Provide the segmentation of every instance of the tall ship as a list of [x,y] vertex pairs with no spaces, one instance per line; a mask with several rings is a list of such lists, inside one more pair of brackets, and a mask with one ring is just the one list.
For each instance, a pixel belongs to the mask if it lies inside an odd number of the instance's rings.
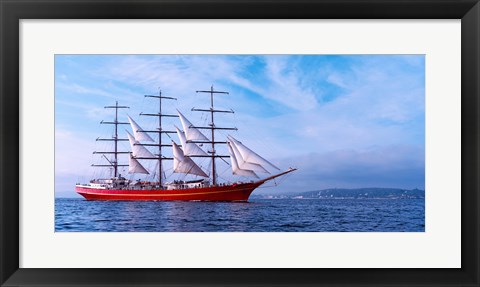
[[[150,200],[165,201],[170,200],[193,201],[246,201],[254,190],[267,182],[295,171],[296,167],[282,171],[273,164],[249,148],[231,135],[226,135],[224,139],[219,138],[219,131],[227,132],[237,130],[233,127],[217,127],[214,121],[216,113],[234,113],[234,110],[223,110],[214,108],[214,96],[218,94],[228,94],[228,92],[217,91],[212,87],[208,90],[195,91],[199,93],[206,93],[210,95],[210,107],[202,109],[192,108],[192,111],[205,112],[208,116],[208,124],[201,126],[193,125],[178,109],[176,114],[162,113],[162,101],[167,100],[176,100],[176,98],[163,96],[160,90],[159,95],[146,95],[145,97],[158,101],[158,113],[141,113],[140,115],[156,118],[159,126],[151,130],[145,130],[128,115],[128,122],[119,122],[119,110],[130,107],[118,105],[118,101],[112,106],[104,107],[115,110],[114,122],[102,121],[101,124],[109,124],[114,126],[114,133],[112,138],[97,138],[97,141],[113,141],[113,151],[98,151],[93,153],[100,155],[106,162],[102,164],[93,164],[92,166],[112,169],[112,177],[93,179],[84,184],[77,183],[75,188],[76,192],[88,200]],[[152,171],[147,170],[141,162],[152,161],[156,162],[153,173],[154,177],[152,181],[128,179],[121,175],[120,168],[128,168],[128,174],[137,174],[150,175]],[[217,173],[218,160],[230,166],[232,175],[242,178],[254,178],[254,180],[242,181],[238,180],[221,182]],[[186,178],[179,180],[167,180],[165,166],[165,161],[173,165],[173,173],[184,174]],[[180,129],[176,124],[170,129],[164,129],[161,122],[164,117],[178,118]],[[119,138],[119,127],[124,125],[131,126],[131,132],[126,131],[126,138]],[[119,145],[121,141],[129,141],[131,151],[119,151]],[[218,153],[216,147],[225,144],[228,150],[228,155]],[[196,161],[209,159],[208,170],[201,167]],[[128,164],[118,163],[121,154],[129,157]],[[151,137],[155,133],[158,137],[157,142]],[[267,174],[261,179],[258,174]],[[208,138],[203,131],[210,132]],[[164,149],[171,149],[170,153]],[[188,181],[187,177],[194,177]]]

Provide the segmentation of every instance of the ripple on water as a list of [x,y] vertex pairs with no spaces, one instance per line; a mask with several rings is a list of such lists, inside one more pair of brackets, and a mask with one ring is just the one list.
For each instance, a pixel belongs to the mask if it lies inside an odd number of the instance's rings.
[[308,200],[277,199],[273,200],[254,199],[247,203],[177,202],[164,202],[160,201],[142,202],[92,202],[81,199],[56,199],[55,206],[55,230],[68,232],[75,231],[99,231],[103,232],[110,231],[159,232],[163,231],[174,232],[197,232],[201,231],[216,232],[347,232],[389,232],[393,231],[414,232],[425,232],[424,207],[424,200],[407,199],[399,200]]

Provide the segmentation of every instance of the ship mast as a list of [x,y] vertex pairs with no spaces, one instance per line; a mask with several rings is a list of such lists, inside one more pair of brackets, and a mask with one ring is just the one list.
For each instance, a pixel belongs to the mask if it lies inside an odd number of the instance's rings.
[[158,144],[142,144],[138,143],[135,145],[152,146],[158,146],[158,153],[157,157],[153,158],[137,158],[140,159],[153,159],[158,160],[158,180],[160,188],[163,186],[162,173],[163,173],[162,168],[162,160],[171,160],[174,158],[167,158],[162,155],[162,147],[171,147],[173,144],[164,144],[162,141],[162,134],[176,133],[176,131],[163,130],[162,125],[162,117],[178,117],[178,115],[164,114],[162,112],[162,99],[178,100],[176,98],[163,96],[160,89],[159,95],[145,95],[145,97],[158,99],[159,103],[158,109],[159,107],[158,113],[140,113],[140,115],[145,116],[149,116],[158,117],[158,126],[157,130],[149,131],[144,131],[147,132],[154,133],[158,133]]
[[210,109],[197,109],[193,108],[192,111],[210,112],[211,116],[211,122],[209,123],[209,127],[194,127],[200,129],[207,129],[211,130],[211,141],[206,143],[211,143],[211,149],[213,150],[209,151],[211,159],[212,175],[211,173],[212,179],[212,184],[215,185],[217,184],[217,178],[216,169],[215,158],[220,157],[230,157],[227,155],[216,155],[215,144],[226,144],[226,142],[215,141],[215,130],[237,130],[237,128],[221,127],[216,127],[214,121],[214,113],[234,113],[234,110],[216,110],[214,107],[214,94],[230,94],[227,92],[219,91],[215,91],[213,85],[212,85],[210,90],[204,90],[196,91],[196,93],[210,93]]
[[[122,125],[126,124],[128,125],[130,123],[120,122],[118,120],[118,109],[130,108],[126,106],[119,106],[117,100],[114,106],[105,106],[104,109],[115,109],[115,117],[113,122],[106,122],[102,120],[100,123],[103,124],[114,124],[114,135],[111,139],[101,138],[97,138],[96,141],[114,141],[114,151],[94,151],[93,154],[102,154],[109,163],[109,165],[98,165],[92,164],[92,166],[99,167],[114,167],[114,178],[118,177],[118,167],[129,166],[127,165],[118,165],[118,154],[128,154],[131,152],[118,152],[118,141],[126,141],[129,139],[122,139],[118,138],[118,125]],[[104,154],[113,154],[114,156],[113,161],[108,160]]]

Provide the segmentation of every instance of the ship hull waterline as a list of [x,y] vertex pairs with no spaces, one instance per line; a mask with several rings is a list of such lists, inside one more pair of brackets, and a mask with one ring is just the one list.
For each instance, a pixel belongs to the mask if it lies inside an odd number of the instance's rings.
[[105,189],[79,185],[76,186],[76,192],[83,196],[86,200],[109,200],[154,201],[247,201],[251,193],[258,187],[266,182],[296,170],[296,168],[291,168],[286,171],[263,179],[255,182],[221,185],[197,188],[177,189]]
[[201,188],[187,189],[176,189],[172,190],[160,189],[145,190],[131,189],[102,189],[77,186],[75,191],[88,200],[119,200],[142,201],[216,201],[247,201],[250,195],[261,183],[255,182],[257,183],[246,183],[222,186],[214,186]]

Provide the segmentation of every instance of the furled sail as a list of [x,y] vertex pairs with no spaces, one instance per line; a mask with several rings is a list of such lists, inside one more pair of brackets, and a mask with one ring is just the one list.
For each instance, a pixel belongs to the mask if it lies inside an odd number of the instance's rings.
[[271,173],[265,169],[262,165],[254,163],[251,163],[244,160],[236,145],[231,141],[228,143],[230,143],[233,153],[237,161],[239,168],[247,170],[251,170],[255,172],[266,173]]
[[154,141],[148,134],[148,133],[143,130],[131,117],[127,115],[129,121],[131,126],[134,133],[135,140],[140,141],[147,141],[154,142]]
[[145,174],[149,174],[149,173],[136,159],[131,156],[130,155],[129,165],[129,169],[128,173],[136,173]]
[[139,141],[135,140],[135,139],[127,130],[127,133],[131,148],[133,156],[136,157],[154,158],[154,155],[142,145],[138,145]]
[[278,170],[280,170],[280,169],[259,155],[254,152],[237,140],[231,136],[228,136],[228,138],[237,149],[241,156],[243,160],[243,161],[263,166],[265,165],[269,165]]
[[207,155],[207,153],[203,150],[196,144],[195,143],[187,142],[187,140],[184,132],[179,129],[179,128],[175,126],[177,134],[180,140],[180,142],[183,148],[184,154],[184,155],[188,156],[197,155]]
[[202,141],[208,141],[208,138],[200,132],[197,128],[193,127],[192,123],[186,119],[181,112],[177,110],[184,131],[186,136],[187,141],[197,140]]
[[258,178],[257,174],[253,171],[251,170],[243,169],[239,168],[238,162],[233,149],[233,145],[229,142],[227,142],[227,146],[229,150],[231,162],[232,169],[232,173],[235,175],[251,177],[255,177]]
[[173,152],[174,162],[174,172],[176,173],[180,173],[191,174],[200,176],[204,177],[208,177],[208,176],[192,159],[187,156],[185,156],[182,150],[176,143],[172,141]]

